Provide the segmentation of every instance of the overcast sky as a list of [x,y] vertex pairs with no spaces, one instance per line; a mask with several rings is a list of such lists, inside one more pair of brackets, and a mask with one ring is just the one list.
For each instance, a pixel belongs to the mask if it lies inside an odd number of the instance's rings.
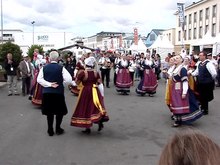
[[175,27],[175,22],[176,24],[174,13],[177,9],[177,2],[184,2],[186,6],[194,1],[192,0],[2,0],[3,14],[3,29],[20,29],[26,32],[32,32],[33,27],[31,22],[35,20],[35,32],[72,32],[76,36],[81,36],[85,37],[90,36],[102,31],[123,32],[133,32],[133,27],[137,26],[141,34],[146,36],[151,29],[167,29]]

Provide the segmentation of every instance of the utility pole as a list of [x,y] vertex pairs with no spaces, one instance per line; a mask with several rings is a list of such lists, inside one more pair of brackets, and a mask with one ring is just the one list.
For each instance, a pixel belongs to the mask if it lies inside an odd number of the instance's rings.
[[3,13],[2,0],[1,1],[1,42],[3,45]]
[[34,44],[34,27],[35,21],[32,21],[31,23],[33,26],[33,46]]

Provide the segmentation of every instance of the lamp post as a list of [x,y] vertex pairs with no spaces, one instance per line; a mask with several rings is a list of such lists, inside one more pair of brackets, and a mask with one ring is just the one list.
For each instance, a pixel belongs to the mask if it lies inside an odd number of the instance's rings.
[[34,27],[35,21],[32,21],[31,23],[33,26],[33,46],[34,44]]
[[3,45],[3,13],[2,0],[1,1],[1,42]]

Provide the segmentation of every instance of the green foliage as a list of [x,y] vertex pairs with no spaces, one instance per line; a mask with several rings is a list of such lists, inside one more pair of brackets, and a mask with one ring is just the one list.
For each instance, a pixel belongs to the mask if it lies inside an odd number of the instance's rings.
[[31,45],[33,46],[29,47],[28,52],[23,52],[26,53],[27,53],[30,58],[31,56],[31,60],[33,58],[33,54],[35,49],[38,49],[40,54],[43,54],[44,53],[43,48],[43,46],[39,45]]
[[6,43],[0,45],[0,62],[2,62],[6,59],[7,53],[12,53],[14,60],[16,60],[18,62],[21,60],[22,56],[21,57],[22,52],[19,46],[10,42],[6,42]]

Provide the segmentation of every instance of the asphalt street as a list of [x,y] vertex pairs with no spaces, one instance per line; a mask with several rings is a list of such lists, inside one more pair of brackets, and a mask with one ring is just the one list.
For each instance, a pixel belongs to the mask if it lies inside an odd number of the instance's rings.
[[[69,112],[64,118],[62,126],[65,130],[65,134],[58,136],[49,137],[47,134],[47,128],[46,117],[42,115],[39,108],[31,104],[27,97],[21,96],[7,96],[7,86],[0,87],[0,165],[156,165],[163,147],[174,133],[183,129],[188,126],[176,128],[171,127],[172,123],[170,119],[170,114],[168,109],[164,102],[165,82],[160,80],[157,92],[154,97],[148,97],[147,95],[143,97],[135,95],[135,87],[132,87],[130,95],[118,95],[111,81],[110,88],[105,88],[105,106],[110,117],[110,121],[106,123],[103,132],[97,132],[97,125],[93,126],[91,135],[86,135],[80,132],[82,129],[70,126],[70,120],[76,103],[77,97],[72,95],[67,89],[65,92],[67,105]],[[220,145],[220,88],[216,88],[215,93],[215,98],[210,105],[210,114],[195,122],[191,127],[198,129],[209,135],[215,141]],[[135,86],[138,84],[135,81]]]

